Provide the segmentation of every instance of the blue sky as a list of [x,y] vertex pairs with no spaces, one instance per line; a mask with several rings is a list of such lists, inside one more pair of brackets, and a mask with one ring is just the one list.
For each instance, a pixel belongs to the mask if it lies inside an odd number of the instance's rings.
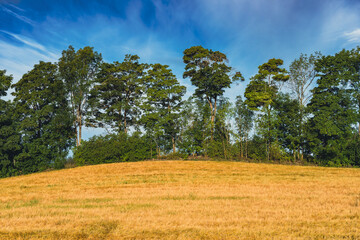
[[332,54],[344,48],[350,49],[360,44],[360,1],[351,0],[150,0],[50,0],[0,0],[0,69],[6,69],[8,73],[13,75],[16,82],[40,60],[56,62],[62,51],[72,44],[76,49],[91,45],[96,51],[101,52],[105,61],[121,61],[127,53],[138,54],[143,62],[152,63],[160,63],[170,65],[180,82],[188,88],[188,96],[194,91],[189,80],[182,79],[183,68],[182,53],[186,48],[196,45],[223,52],[228,56],[231,66],[242,72],[247,80],[226,91],[226,96],[232,99],[243,93],[249,78],[257,72],[257,67],[271,58],[282,58],[287,66],[302,53],[312,53],[319,50],[324,54]]

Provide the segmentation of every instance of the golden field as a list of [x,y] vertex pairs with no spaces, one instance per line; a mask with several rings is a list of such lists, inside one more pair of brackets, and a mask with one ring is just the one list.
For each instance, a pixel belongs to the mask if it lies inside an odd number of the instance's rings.
[[313,167],[289,166],[232,162],[196,161],[145,161],[147,162],[123,163],[89,166],[9,178],[0,180],[0,239],[360,239],[360,169],[344,169]]

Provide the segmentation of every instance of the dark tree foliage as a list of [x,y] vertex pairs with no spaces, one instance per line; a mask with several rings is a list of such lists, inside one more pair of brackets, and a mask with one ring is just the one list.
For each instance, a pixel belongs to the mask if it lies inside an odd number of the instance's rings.
[[306,113],[306,106],[309,101],[312,97],[311,88],[316,78],[315,62],[322,56],[319,52],[314,52],[316,53],[309,56],[305,54],[301,54],[299,58],[295,59],[290,66],[290,78],[288,84],[291,90],[294,97],[297,101],[298,105],[299,117],[294,119],[297,123],[299,130],[297,134],[298,148],[297,152],[294,151],[294,159],[298,158],[302,161],[304,156],[305,146],[306,145],[305,138],[306,133],[305,130],[305,124],[307,120],[308,116]]
[[289,76],[284,68],[280,68],[283,64],[283,60],[279,59],[270,59],[268,62],[263,64],[258,67],[258,72],[251,80],[249,84],[245,90],[245,102],[250,109],[260,111],[262,112],[262,117],[260,118],[259,125],[261,135],[263,135],[266,142],[267,148],[267,159],[268,161],[272,158],[271,153],[272,148],[273,148],[272,144],[276,138],[276,130],[274,120],[274,114],[272,111],[273,104],[278,92],[281,88],[284,83],[289,80]]
[[150,159],[151,155],[151,141],[145,136],[141,136],[139,132],[136,132],[131,136],[122,132],[116,134],[111,134],[104,136],[95,136],[91,138],[87,141],[84,141],[82,145],[75,149],[74,156],[74,160],[76,164],[80,166],[85,165],[89,165],[107,163],[121,162],[132,161],[138,161],[148,159]]
[[16,130],[17,125],[15,124],[17,123],[13,113],[14,111],[13,104],[9,101],[3,99],[7,94],[7,92],[11,85],[12,80],[12,76],[6,75],[6,70],[0,70],[0,177],[5,177],[17,174],[15,157],[19,154],[21,150],[20,141],[20,136]]
[[145,71],[148,66],[145,64],[139,63],[139,57],[136,55],[126,55],[123,62],[115,62],[111,64],[107,63],[102,64],[96,79],[96,84],[91,93],[90,101],[91,109],[90,113],[93,118],[89,121],[90,125],[103,127],[107,125],[109,126],[118,132],[123,132],[127,133],[129,126],[137,126],[140,115],[140,107],[141,99],[145,90],[144,79]]
[[357,120],[354,104],[351,98],[351,90],[344,85],[351,76],[352,68],[348,51],[344,50],[332,56],[324,56],[316,63],[316,67],[319,77],[317,81],[318,86],[313,89],[313,97],[310,102],[309,109],[312,115],[308,123],[309,130],[308,141],[315,158],[318,162],[324,165],[346,166],[350,164],[349,159],[344,155],[346,147],[347,140],[350,139],[354,131],[353,127]]
[[358,133],[359,137],[360,135],[360,47],[355,48],[350,51],[349,50],[351,64],[351,68],[348,68],[346,79],[347,84],[350,86],[352,98],[356,108],[357,112]]
[[247,147],[251,129],[253,128],[254,114],[254,112],[248,108],[248,107],[243,100],[241,96],[237,96],[236,98],[235,107],[235,122],[237,131],[237,135],[240,149],[240,159],[241,159],[245,156],[246,159],[248,154],[248,149]]
[[230,87],[231,83],[238,80],[245,81],[241,73],[237,72],[231,76],[232,68],[227,64],[228,60],[225,54],[220,52],[206,49],[201,46],[194,46],[184,51],[183,61],[186,64],[183,76],[185,78],[189,77],[193,85],[196,86],[195,95],[200,98],[206,100],[209,104],[211,110],[212,138],[213,136],[213,130],[217,108],[217,99],[224,94],[225,89]]
[[251,80],[245,91],[246,103],[250,109],[254,110],[258,110],[262,107],[269,108],[272,104],[275,98],[277,93],[283,84],[285,82],[289,79],[289,75],[286,75],[287,71],[283,68],[279,68],[283,64],[283,60],[279,59],[270,59],[268,62],[263,64],[258,67],[259,68],[258,72]]
[[176,144],[180,130],[180,122],[179,120],[181,112],[182,98],[185,93],[186,89],[185,87],[180,85],[176,77],[168,67],[167,65],[153,64],[149,70],[146,77],[146,94],[142,106],[143,113],[142,120],[143,125],[149,134],[153,136],[157,145],[158,157],[160,154],[160,136],[164,136],[167,143],[171,144],[164,144],[170,147],[175,154],[176,150]]
[[210,140],[210,108],[206,101],[191,97],[183,103],[183,108],[180,118],[181,116],[182,127],[180,131],[180,139],[179,146],[180,152],[186,154],[194,156],[204,154]]
[[278,140],[281,145],[287,152],[293,156],[293,160],[300,160],[300,146],[302,142],[300,120],[301,116],[300,107],[297,100],[291,99],[290,94],[279,94],[274,103],[274,108],[276,112],[277,117],[276,122],[277,130],[277,134]]
[[227,98],[220,97],[218,105],[218,112],[217,117],[215,120],[214,139],[210,142],[210,146],[206,149],[209,157],[220,157],[226,159],[231,159],[231,152],[229,149],[231,145],[230,139],[233,134],[231,122],[231,118],[233,115],[233,110],[232,105]]
[[33,69],[24,75],[20,81],[14,84],[15,90],[13,94],[15,97],[15,113],[19,123],[18,129],[21,135],[22,152],[15,158],[17,169],[22,173],[28,173],[45,170],[50,167],[60,167],[63,160],[67,155],[69,147],[72,145],[72,138],[73,134],[72,121],[63,82],[57,77],[57,66],[51,63],[41,62],[35,65]]
[[[183,60],[186,65],[183,77],[190,79],[195,88],[195,94],[186,101],[182,101],[186,90],[180,83],[167,65],[140,63],[137,55],[126,55],[123,62],[103,63],[101,55],[88,46],[77,51],[70,45],[56,64],[41,62],[22,77],[20,81],[12,85],[12,76],[6,75],[6,70],[0,70],[0,177],[4,177],[63,167],[70,147],[76,145],[74,149],[74,161],[80,165],[143,160],[158,157],[171,159],[175,157],[189,158],[208,157],[219,159],[274,162],[291,161],[304,164],[309,162],[327,166],[360,166],[360,47],[350,50],[343,50],[333,55],[323,56],[317,53],[309,56],[302,54],[292,62],[288,73],[281,59],[272,59],[261,65],[245,89],[245,99],[238,95],[234,106],[223,94],[235,80],[244,80],[240,72],[235,73],[228,63],[228,59],[224,53],[195,46],[185,50]],[[103,136],[94,136],[81,144],[81,126],[109,128],[116,133]],[[6,96],[11,86],[15,89],[13,101]],[[290,91],[282,91],[282,86],[288,86]]]
[[70,45],[67,50],[64,50],[58,64],[59,68],[60,76],[65,84],[66,93],[70,104],[74,121],[73,123],[76,135],[76,146],[81,145],[82,135],[82,126],[86,124],[87,111],[89,106],[88,99],[90,92],[95,80],[95,78],[102,60],[101,54],[94,51],[92,47],[85,47],[77,51]]

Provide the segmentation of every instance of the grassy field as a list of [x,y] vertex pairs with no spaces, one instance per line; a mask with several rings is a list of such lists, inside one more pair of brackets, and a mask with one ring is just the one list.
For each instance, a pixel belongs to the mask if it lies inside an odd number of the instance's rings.
[[345,169],[257,164],[232,162],[148,161],[133,163],[121,163],[82,167],[4,179],[0,179],[0,239],[360,239],[360,169]]

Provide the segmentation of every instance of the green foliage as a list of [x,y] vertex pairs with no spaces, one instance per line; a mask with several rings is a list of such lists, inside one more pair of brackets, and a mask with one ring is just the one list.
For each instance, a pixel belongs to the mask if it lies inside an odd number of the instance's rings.
[[283,60],[279,59],[270,59],[268,62],[263,64],[258,67],[259,69],[258,73],[253,77],[251,78],[250,82],[245,91],[245,102],[248,107],[252,110],[259,110],[259,108],[271,106],[281,85],[289,79],[289,75],[286,75],[286,70],[279,67],[283,64]]
[[21,135],[21,144],[23,148],[22,152],[15,157],[16,167],[21,173],[27,173],[41,171],[53,166],[55,159],[64,158],[66,157],[68,150],[72,143],[72,137],[73,133],[72,124],[72,119],[70,115],[70,110],[66,98],[66,94],[63,82],[57,77],[57,66],[51,63],[40,62],[34,66],[33,70],[24,75],[20,81],[14,85],[16,91],[12,94],[15,96],[15,114],[16,118],[19,122],[18,129]]
[[152,158],[151,157],[151,150],[154,146],[151,145],[151,141],[145,136],[141,136],[139,132],[135,132],[132,136],[124,133],[105,135],[107,136],[95,136],[91,138],[87,141],[84,141],[82,145],[78,147],[74,150],[74,160],[77,165],[89,165],[107,163],[121,162],[130,161],[138,161]]
[[82,136],[82,126],[83,126],[87,116],[87,111],[89,106],[88,101],[90,91],[94,83],[97,72],[102,61],[101,55],[95,51],[94,52],[92,47],[85,47],[77,51],[70,45],[68,49],[63,51],[58,63],[60,76],[64,82],[67,96],[71,106],[72,113],[74,120],[73,124],[76,132],[76,145],[80,145]]
[[285,69],[279,67],[283,64],[283,60],[279,59],[270,59],[268,62],[263,64],[258,67],[259,69],[258,73],[252,78],[249,84],[245,90],[245,98],[246,96],[245,104],[252,110],[262,111],[260,112],[262,113],[259,117],[258,122],[258,126],[259,132],[264,138],[266,142],[267,148],[267,159],[268,161],[272,158],[271,153],[272,145],[271,147],[272,142],[276,139],[276,134],[275,121],[274,113],[272,108],[278,92],[284,82],[288,81],[289,77]]
[[360,137],[360,47],[358,46],[357,48],[350,51],[349,50],[350,59],[350,63],[346,71],[346,81],[350,86],[351,93],[352,97],[352,100],[355,106],[357,112],[358,134]]
[[257,135],[253,135],[252,139],[249,141],[248,146],[248,158],[249,158],[256,161],[267,161],[267,155],[266,153],[267,147],[264,141],[261,137]]
[[141,120],[149,135],[152,135],[158,147],[158,155],[160,155],[160,137],[163,137],[166,142],[163,150],[172,149],[174,154],[176,151],[176,144],[180,130],[180,123],[179,119],[181,112],[182,98],[185,93],[186,89],[185,87],[180,85],[176,77],[168,67],[167,65],[153,64],[149,70],[146,77],[146,97],[145,97],[142,105],[142,109],[144,113]]
[[349,78],[348,72],[350,64],[349,52],[344,50],[332,56],[322,57],[315,65],[320,77],[317,81],[318,86],[313,91],[313,97],[309,105],[312,116],[309,121],[309,130],[308,141],[317,161],[324,165],[339,166],[348,165],[349,161],[344,154],[345,150],[346,142],[350,137],[354,131],[353,126],[356,122],[356,113],[354,108],[354,104],[351,100],[351,90],[347,89],[344,84]]
[[360,166],[360,138],[358,134],[355,134],[353,138],[348,141],[347,144],[345,152],[346,157],[348,160],[348,165],[351,166]]
[[186,65],[185,70],[183,77],[185,78],[189,77],[193,85],[197,87],[195,91],[195,95],[201,98],[205,95],[205,96],[208,101],[216,98],[224,93],[225,89],[229,87],[232,82],[240,79],[244,80],[240,72],[235,74],[232,79],[229,74],[232,68],[225,63],[227,63],[227,59],[226,55],[220,52],[206,49],[201,46],[194,46],[184,51],[184,55],[183,60]]
[[207,146],[206,150],[207,156],[212,158],[219,159],[223,159],[225,158],[224,151],[224,146],[223,142],[214,140],[212,140]]
[[241,73],[237,72],[231,76],[230,75],[232,68],[227,65],[227,58],[225,54],[220,52],[206,49],[201,46],[194,46],[184,51],[183,61],[186,64],[183,76],[185,78],[189,77],[193,85],[196,86],[195,95],[201,99],[205,99],[209,104],[211,111],[211,121],[212,125],[211,132],[213,135],[213,130],[216,113],[216,108],[218,97],[222,96],[226,88],[230,87],[231,83],[240,80],[245,81]]
[[123,63],[115,62],[111,64],[107,63],[102,64],[96,79],[96,84],[91,93],[90,101],[92,118],[89,122],[97,126],[101,126],[108,125],[118,132],[127,132],[129,126],[136,126],[140,117],[140,110],[141,98],[145,90],[144,80],[145,70],[148,65],[139,63],[139,57],[136,55],[128,55],[125,56]]
[[20,139],[20,135],[17,131],[16,119],[14,117],[14,107],[10,101],[6,101],[1,98],[7,95],[7,92],[11,85],[12,80],[12,76],[6,75],[6,70],[0,70],[0,177],[5,177],[17,174],[16,173],[16,166],[15,158],[21,151]]
[[[220,98],[218,106],[218,112],[217,117],[215,120],[215,125],[214,138],[210,141],[210,145],[206,149],[208,156],[212,157],[213,155],[209,150],[210,148],[217,149],[221,149],[221,151],[217,150],[216,157],[220,157],[219,152],[223,158],[227,159],[231,158],[228,148],[231,146],[231,136],[235,134],[232,130],[231,121],[232,117],[234,114],[232,105],[227,98]],[[219,148],[219,143],[221,143],[222,148]]]
[[[290,73],[289,86],[294,95],[293,99],[296,99],[297,105],[296,107],[295,103],[291,103],[287,100],[288,104],[293,105],[288,108],[284,106],[279,106],[277,111],[283,112],[282,108],[285,107],[287,113],[280,118],[280,121],[287,122],[289,130],[288,134],[284,132],[285,128],[282,126],[283,138],[287,138],[285,147],[292,150],[294,161],[297,158],[302,161],[306,152],[307,153],[305,137],[307,135],[305,125],[309,114],[306,110],[306,106],[312,95],[310,90],[316,77],[315,63],[320,59],[321,55],[318,51],[308,56],[305,54],[301,54],[299,58],[293,61],[290,66]],[[290,118],[285,116],[289,114],[293,116]],[[297,108],[298,114],[293,110]],[[282,118],[286,118],[289,120],[282,120]],[[305,157],[309,157],[308,153]],[[297,126],[298,131],[295,130]],[[296,147],[298,151],[295,151]]]
[[180,152],[185,153],[189,155],[198,155],[205,154],[204,148],[205,150],[207,146],[210,141],[210,108],[208,104],[204,101],[200,99],[195,99],[191,97],[183,104],[183,108],[180,117],[182,128],[180,131],[180,141],[178,145]]
[[244,155],[244,151],[245,153],[245,157],[247,157],[247,143],[249,139],[249,135],[252,128],[253,128],[254,118],[254,112],[248,108],[248,107],[243,100],[241,96],[237,96],[236,98],[235,109],[235,121],[237,132],[237,136],[239,143],[240,155],[241,159]]
[[[309,56],[302,54],[291,63],[289,73],[282,67],[282,59],[272,59],[259,66],[258,73],[252,77],[245,91],[245,101],[238,95],[234,106],[222,94],[235,81],[244,79],[239,72],[233,73],[225,54],[197,46],[185,50],[183,60],[186,65],[183,77],[190,79],[195,88],[195,95],[186,101],[182,100],[186,90],[179,82],[168,65],[140,63],[137,55],[126,55],[123,62],[102,63],[102,57],[89,46],[77,51],[71,46],[63,52],[58,65],[42,62],[38,63],[15,84],[14,101],[4,101],[5,97],[11,85],[12,77],[7,75],[5,70],[0,71],[0,177],[40,171],[50,168],[64,168],[69,148],[74,145],[74,137],[78,147],[74,149],[74,161],[79,165],[142,160],[157,157],[163,159],[186,159],[190,157],[209,157],[217,159],[243,159],[253,161],[275,162],[291,161],[302,162],[306,161],[327,166],[360,166],[360,47],[352,50],[343,50],[333,56],[322,56],[318,53]],[[95,127],[109,127],[116,133],[105,136],[95,136],[81,145],[81,129],[83,125]],[[281,89],[286,81],[292,94],[282,94]],[[129,128],[143,132],[127,133]],[[309,92],[316,78],[317,86]],[[254,124],[256,129],[250,137]]]
[[279,142],[283,148],[288,150],[288,152],[294,156],[296,156],[299,154],[300,148],[302,141],[300,121],[301,116],[300,113],[300,107],[297,100],[291,99],[289,94],[279,94],[277,98],[274,103],[274,108],[277,114],[276,124],[277,126],[277,138]]

